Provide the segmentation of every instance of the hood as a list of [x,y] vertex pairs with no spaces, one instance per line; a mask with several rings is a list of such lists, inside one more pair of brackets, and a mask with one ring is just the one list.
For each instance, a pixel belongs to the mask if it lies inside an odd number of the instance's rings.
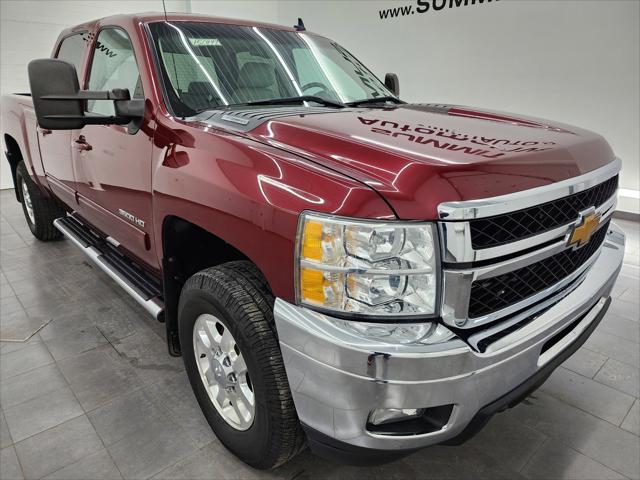
[[614,155],[608,143],[599,135],[578,128],[542,120],[463,107],[430,104],[426,105],[403,105],[392,108],[367,108],[335,110],[271,118],[247,133],[258,140],[289,150],[365,183],[382,195],[401,219],[437,219],[437,204],[447,201],[473,200],[502,195],[546,185],[589,172],[614,160]]

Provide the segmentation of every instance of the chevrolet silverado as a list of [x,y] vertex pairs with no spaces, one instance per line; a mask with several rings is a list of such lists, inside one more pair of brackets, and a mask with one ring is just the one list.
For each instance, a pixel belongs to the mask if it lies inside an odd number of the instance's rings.
[[497,413],[518,403],[537,387],[589,337],[605,314],[623,257],[624,235],[612,222],[621,163],[603,137],[580,128],[540,119],[453,105],[401,101],[397,76],[389,73],[382,82],[351,53],[330,39],[308,32],[300,20],[294,28],[187,14],[116,15],[63,30],[48,57],[29,63],[30,93],[6,95],[2,102],[3,137],[18,199],[31,232],[42,242],[67,237],[165,327],[169,354],[182,356],[195,395],[213,431],[230,451],[255,468],[272,468],[286,462],[308,445],[317,454],[353,463],[387,461],[432,444],[461,444]]

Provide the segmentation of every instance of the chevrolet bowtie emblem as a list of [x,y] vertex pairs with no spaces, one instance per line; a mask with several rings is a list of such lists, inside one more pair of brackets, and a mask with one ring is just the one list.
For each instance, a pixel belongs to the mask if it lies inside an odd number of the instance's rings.
[[567,246],[574,246],[574,248],[580,248],[588,243],[592,235],[597,229],[600,223],[601,215],[600,213],[595,213],[594,208],[582,213],[578,221],[573,225],[572,229],[569,233],[567,241]]

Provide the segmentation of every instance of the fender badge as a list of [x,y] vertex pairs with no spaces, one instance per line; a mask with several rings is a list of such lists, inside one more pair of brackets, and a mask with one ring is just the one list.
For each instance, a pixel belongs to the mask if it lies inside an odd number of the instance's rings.
[[588,243],[592,235],[598,228],[600,224],[601,214],[599,213],[595,213],[595,208],[592,207],[586,211],[581,213],[579,218],[570,231],[567,238],[567,246],[572,246],[577,249],[582,247]]
[[145,224],[145,221],[141,219],[122,209],[118,210],[119,215],[125,218],[131,222],[139,226],[140,227],[144,228]]

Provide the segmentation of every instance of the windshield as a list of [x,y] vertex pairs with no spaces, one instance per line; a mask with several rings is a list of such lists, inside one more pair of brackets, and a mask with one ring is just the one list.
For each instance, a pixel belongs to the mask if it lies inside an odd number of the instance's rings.
[[270,100],[308,95],[343,103],[393,95],[368,69],[340,45],[317,35],[264,28],[210,23],[182,22],[170,23],[162,22],[149,25],[158,56],[163,81],[171,108],[178,116],[190,116],[201,110],[220,108],[257,101]]

